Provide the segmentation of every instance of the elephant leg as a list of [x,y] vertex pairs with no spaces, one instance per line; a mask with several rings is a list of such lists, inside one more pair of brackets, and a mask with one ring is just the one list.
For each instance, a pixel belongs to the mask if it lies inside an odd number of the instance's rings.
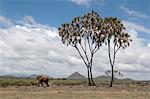
[[38,82],[38,88],[40,86],[40,82]]
[[49,86],[48,81],[45,82],[45,83],[47,86],[48,88]]
[[43,83],[41,81],[41,85],[43,88]]

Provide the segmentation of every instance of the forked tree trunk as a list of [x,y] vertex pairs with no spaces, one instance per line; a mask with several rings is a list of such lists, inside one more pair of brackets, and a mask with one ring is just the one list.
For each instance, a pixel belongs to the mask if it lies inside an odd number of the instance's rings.
[[92,67],[93,63],[92,65],[93,61],[93,57],[94,53],[91,52],[91,56],[90,65],[90,74],[92,85],[92,86],[96,86],[96,84],[94,83],[92,70]]
[[91,66],[90,68],[90,74],[92,85],[95,86],[94,80],[93,79],[92,68]]
[[90,69],[91,68],[87,67],[88,77],[88,85],[91,86],[92,84],[91,85],[90,73]]
[[111,66],[112,70],[111,68],[111,82],[109,87],[112,87],[113,82],[114,78],[114,72],[113,74],[114,69],[113,71],[113,66]]
[[113,65],[111,57],[110,44],[110,40],[108,40],[108,49],[109,59],[111,67],[111,81],[109,87],[112,87],[113,81],[114,76],[113,78],[114,75],[113,74],[113,69],[114,63]]

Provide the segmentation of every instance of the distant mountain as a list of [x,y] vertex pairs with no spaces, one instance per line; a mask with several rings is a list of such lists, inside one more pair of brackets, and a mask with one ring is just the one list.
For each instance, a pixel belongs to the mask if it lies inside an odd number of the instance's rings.
[[133,81],[133,79],[129,78],[122,78],[124,79],[119,79],[122,80],[129,81]]
[[8,74],[6,75],[1,75],[1,77],[14,78],[24,78],[28,76],[24,74]]
[[[39,74],[33,74],[27,77],[28,78],[36,78],[38,76],[42,76]],[[49,76],[47,77],[49,78],[53,78]],[[41,75],[43,76],[47,76],[48,75]]]
[[[99,76],[94,79],[96,80],[111,80],[111,76],[107,76],[103,75],[101,76]],[[117,78],[113,78],[116,80],[117,80]]]
[[67,79],[82,80],[88,79],[86,77],[77,72],[76,72],[67,77]]
[[7,75],[2,75],[1,77],[13,78],[17,78],[15,77],[17,76],[9,74]]
[[30,75],[26,78],[35,78],[40,75],[34,74]]

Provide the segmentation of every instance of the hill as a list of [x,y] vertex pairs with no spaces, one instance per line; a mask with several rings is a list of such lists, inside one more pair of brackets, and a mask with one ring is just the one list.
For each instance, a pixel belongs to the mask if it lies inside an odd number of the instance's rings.
[[30,75],[26,78],[35,78],[40,75],[36,74],[33,74],[31,75]]
[[16,76],[14,75],[9,74],[7,75],[3,75],[0,77],[12,78],[16,78]]
[[[103,76],[99,76],[94,79],[96,80],[111,80],[111,76],[109,76],[101,75]],[[117,80],[117,78],[114,78],[114,80]]]
[[122,80],[129,81],[133,81],[133,79],[129,78],[122,78],[124,79],[119,79]]
[[[33,74],[27,77],[28,78],[34,78],[34,79],[38,76],[40,76],[40,74],[34,74]],[[43,75],[41,73],[42,76],[46,76],[48,75]],[[53,78],[49,76],[48,76],[48,78]]]
[[77,72],[74,73],[67,77],[67,79],[80,80],[86,80],[87,78],[79,73]]

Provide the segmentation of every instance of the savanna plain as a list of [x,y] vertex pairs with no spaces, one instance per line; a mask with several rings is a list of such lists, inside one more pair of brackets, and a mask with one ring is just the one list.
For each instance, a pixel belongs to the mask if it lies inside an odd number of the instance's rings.
[[21,78],[0,78],[0,99],[150,99],[150,82],[148,81],[140,81],[120,80],[116,80],[112,88],[109,88],[109,82],[111,81],[102,80],[104,81],[97,80],[95,81],[97,86],[87,86],[87,81],[85,80],[77,80],[57,79],[51,79],[49,82],[50,87],[45,87],[47,86],[41,87],[37,87],[37,82],[35,79]]

